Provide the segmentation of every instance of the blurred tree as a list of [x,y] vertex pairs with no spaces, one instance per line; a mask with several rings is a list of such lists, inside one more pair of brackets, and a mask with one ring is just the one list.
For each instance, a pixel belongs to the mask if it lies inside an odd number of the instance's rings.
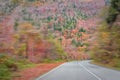
[[108,18],[106,19],[107,23],[111,25],[113,22],[114,24],[115,19],[116,20],[118,14],[119,16],[120,12],[120,0],[111,0],[111,4],[109,9]]

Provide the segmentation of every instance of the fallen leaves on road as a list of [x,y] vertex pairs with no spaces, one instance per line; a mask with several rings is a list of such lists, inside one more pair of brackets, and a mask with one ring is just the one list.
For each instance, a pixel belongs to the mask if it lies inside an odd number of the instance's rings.
[[36,66],[37,67],[28,68],[17,73],[20,75],[18,77],[14,77],[14,79],[12,80],[33,80],[43,74],[58,66],[63,63],[43,63]]

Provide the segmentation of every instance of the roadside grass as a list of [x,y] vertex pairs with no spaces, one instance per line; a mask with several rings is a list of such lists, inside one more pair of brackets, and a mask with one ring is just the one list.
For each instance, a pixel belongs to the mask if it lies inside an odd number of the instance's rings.
[[93,61],[90,63],[97,65],[107,68],[120,71],[120,67],[115,67],[108,64],[104,64],[94,61]]
[[5,54],[2,54],[1,52],[0,57],[0,80],[10,80],[13,78],[11,77],[18,76],[18,74],[16,74],[17,71],[28,68],[36,66],[36,64],[30,62],[24,59],[25,60],[17,60],[14,58],[12,58],[12,57]]
[[35,67],[37,64],[30,62],[26,61],[28,62],[24,61],[26,62],[22,61],[20,62],[15,63],[18,65],[19,70],[28,68],[33,67]]

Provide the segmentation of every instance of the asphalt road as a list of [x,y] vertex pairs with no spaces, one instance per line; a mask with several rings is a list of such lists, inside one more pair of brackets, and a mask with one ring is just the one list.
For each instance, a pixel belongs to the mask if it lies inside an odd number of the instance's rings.
[[37,78],[36,80],[120,80],[120,71],[116,71],[116,70],[109,69],[95,65],[88,63],[91,61],[75,61],[71,62],[68,62],[61,65],[47,73]]

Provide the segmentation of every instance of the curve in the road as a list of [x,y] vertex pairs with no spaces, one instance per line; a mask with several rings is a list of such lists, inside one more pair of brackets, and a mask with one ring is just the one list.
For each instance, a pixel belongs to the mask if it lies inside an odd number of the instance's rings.
[[79,65],[85,69],[85,70],[96,78],[98,79],[96,80],[102,80],[102,79],[92,72],[83,65],[79,63]]

